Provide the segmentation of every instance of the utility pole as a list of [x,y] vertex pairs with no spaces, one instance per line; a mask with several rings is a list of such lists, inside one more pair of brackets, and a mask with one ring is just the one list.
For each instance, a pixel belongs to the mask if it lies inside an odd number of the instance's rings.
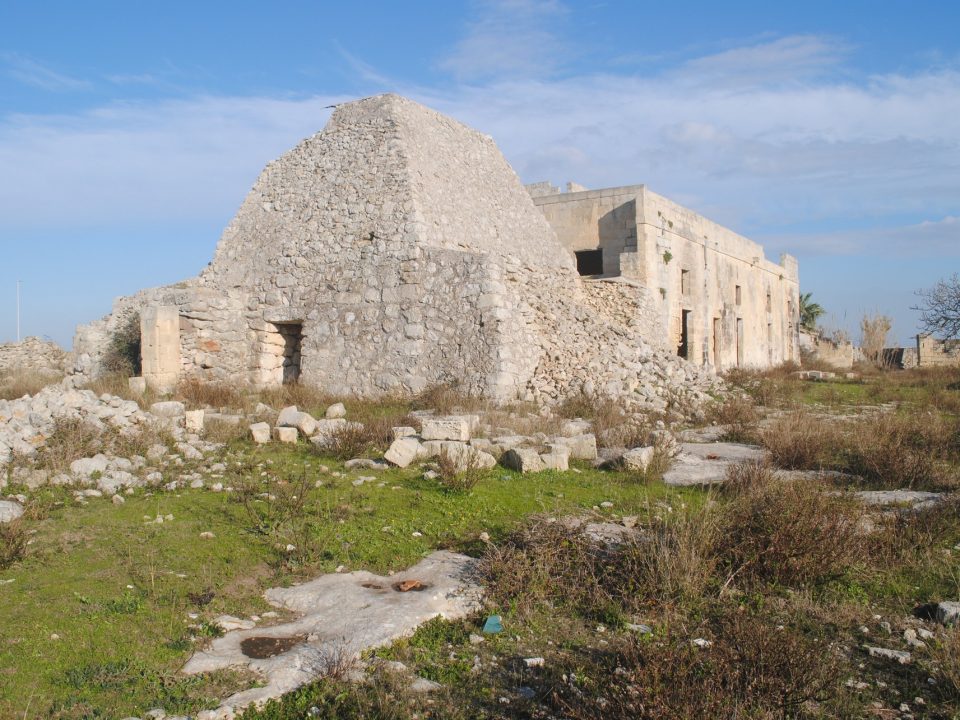
[[16,316],[17,338],[17,342],[19,343],[21,339],[20,307],[20,295],[21,281],[17,279],[16,288]]

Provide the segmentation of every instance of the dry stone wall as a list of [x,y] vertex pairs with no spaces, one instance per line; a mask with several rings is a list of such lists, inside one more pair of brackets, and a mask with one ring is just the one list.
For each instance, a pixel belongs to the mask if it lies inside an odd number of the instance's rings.
[[325,130],[307,139],[266,168],[221,238],[213,261],[196,279],[118,300],[112,316],[77,331],[78,372],[100,372],[103,343],[129,315],[155,304],[175,307],[180,317],[182,375],[267,385],[295,377],[333,392],[365,395],[418,391],[435,383],[456,382],[465,390],[503,399],[522,397],[548,402],[574,391],[614,391],[646,399],[643,388],[664,402],[663,378],[687,376],[675,358],[652,352],[643,338],[653,316],[643,289],[629,286],[587,287],[576,273],[572,254],[563,247],[491,139],[429,109],[391,94],[339,106]]
[[68,354],[58,345],[54,342],[35,337],[28,337],[18,342],[0,344],[0,373],[27,372],[37,372],[56,375],[64,372]]

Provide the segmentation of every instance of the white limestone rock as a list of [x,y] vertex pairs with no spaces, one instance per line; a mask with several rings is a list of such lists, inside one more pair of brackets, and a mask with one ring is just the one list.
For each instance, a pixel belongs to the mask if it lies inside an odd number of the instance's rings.
[[522,473],[534,472],[538,472],[546,469],[546,465],[540,455],[535,449],[529,448],[515,448],[509,450],[503,454],[500,461],[502,465],[510,469],[516,470]]
[[421,436],[423,440],[448,440],[466,442],[470,440],[470,426],[468,421],[461,417],[451,417],[447,418],[423,418]]
[[384,459],[400,468],[405,468],[415,461],[421,450],[420,441],[415,437],[402,437],[395,440],[384,455]]
[[249,426],[250,433],[253,441],[258,444],[264,444],[270,442],[271,432],[270,424],[264,422],[256,423]]
[[7,500],[0,500],[0,523],[8,523],[21,517],[24,512],[23,506],[18,502]]
[[167,418],[178,418],[184,416],[186,411],[184,403],[177,401],[163,401],[154,403],[150,407],[150,413],[158,417]]
[[347,414],[346,409],[343,403],[335,403],[327,408],[325,412],[325,419],[341,419],[346,418]]
[[289,444],[294,444],[298,441],[299,433],[296,427],[275,427],[273,430],[274,438],[279,442]]

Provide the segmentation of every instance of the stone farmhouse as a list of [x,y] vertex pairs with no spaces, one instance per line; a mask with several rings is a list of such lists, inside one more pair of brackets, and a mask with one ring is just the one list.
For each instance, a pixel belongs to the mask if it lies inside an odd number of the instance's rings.
[[142,373],[150,386],[165,391],[183,377],[262,386],[301,380],[340,394],[415,393],[433,384],[456,382],[463,390],[502,400],[521,399],[549,403],[580,392],[624,398],[629,406],[661,410],[685,400],[702,400],[715,383],[715,369],[741,365],[764,366],[797,357],[797,266],[789,257],[779,266],[764,260],[761,247],[638,186],[600,191],[528,193],[491,138],[408,99],[389,94],[338,105],[326,127],[267,166],[219,240],[213,261],[195,278],[116,300],[111,315],[77,329],[74,345],[75,373],[100,375],[108,348],[131,323],[140,322]]
[[570,182],[566,193],[546,182],[527,186],[536,206],[542,211],[563,245],[575,254],[579,274],[597,277],[622,277],[637,281],[650,291],[658,314],[659,332],[681,357],[719,370],[742,366],[765,367],[799,359],[799,285],[797,260],[789,255],[781,256],[779,265],[765,259],[762,246],[639,185],[590,191]]

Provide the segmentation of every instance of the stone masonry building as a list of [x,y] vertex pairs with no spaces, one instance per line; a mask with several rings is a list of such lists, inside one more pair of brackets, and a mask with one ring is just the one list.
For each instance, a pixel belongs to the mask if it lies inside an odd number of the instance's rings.
[[[553,402],[579,392],[616,396],[639,408],[662,409],[686,400],[702,400],[715,382],[708,338],[711,318],[720,318],[723,332],[744,320],[740,362],[761,366],[792,357],[797,265],[774,270],[758,246],[661,199],[648,210],[672,213],[649,229],[647,213],[622,218],[614,206],[597,218],[592,248],[604,248],[604,277],[590,280],[577,272],[578,252],[587,248],[587,239],[575,240],[540,196],[535,204],[491,138],[405,98],[390,94],[339,105],[325,128],[267,166],[220,239],[212,262],[195,278],[116,300],[111,315],[77,329],[74,345],[75,373],[102,374],[105,348],[134,321],[140,324],[143,373],[151,386],[165,391],[185,377],[262,386],[300,380],[340,394],[414,393],[435,384],[456,382],[463,390],[495,398]],[[678,356],[674,329],[664,313],[666,307],[688,310],[687,351]],[[623,201],[646,209],[653,198],[640,188]],[[729,367],[732,358],[725,339],[716,355]],[[660,268],[651,260],[670,251],[677,258]],[[624,236],[612,241],[609,230],[615,216]]]
[[527,186],[536,206],[543,212],[563,245],[575,253],[579,274],[600,277],[621,277],[635,280],[648,290],[658,317],[659,331],[671,349],[692,362],[712,366],[718,370],[742,366],[765,367],[799,359],[799,288],[797,259],[782,255],[779,264],[766,260],[761,246],[640,185],[592,190],[570,183],[566,193],[546,182]]

